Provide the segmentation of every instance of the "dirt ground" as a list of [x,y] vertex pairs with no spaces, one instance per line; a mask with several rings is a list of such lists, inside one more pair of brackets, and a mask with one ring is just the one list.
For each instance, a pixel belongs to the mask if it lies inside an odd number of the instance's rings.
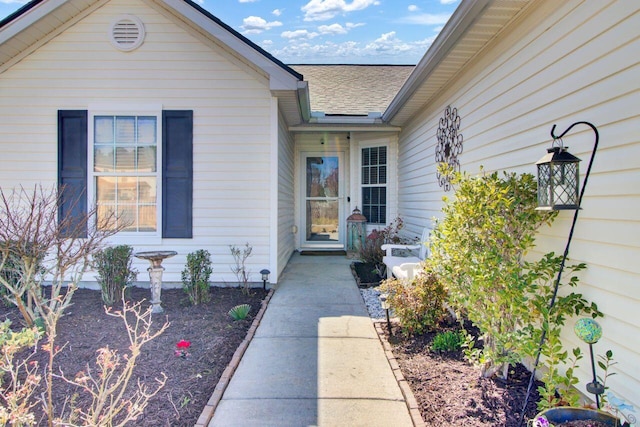
[[[440,354],[429,349],[435,332],[411,337],[404,336],[397,325],[393,329],[393,336],[387,336],[405,378],[409,384],[420,407],[421,414],[427,426],[433,427],[450,426],[481,427],[494,426],[517,427],[524,402],[530,374],[523,366],[519,365],[510,370],[507,383],[494,379],[480,378],[479,369],[466,362],[461,351]],[[535,416],[537,412],[535,403],[539,397],[534,389],[531,395],[525,416],[525,421]],[[382,330],[387,331],[386,322]]]
[[[479,369],[465,361],[462,351],[441,354],[430,350],[432,339],[438,331],[415,336],[404,336],[398,324],[393,325],[393,336],[386,335],[406,379],[420,407],[421,414],[427,426],[439,427],[446,426],[484,427],[489,426],[518,427],[520,414],[525,400],[530,374],[521,364],[512,368],[507,382],[494,379],[481,378]],[[351,266],[354,277],[360,287],[377,286],[381,278],[374,273],[374,265],[354,262]],[[535,385],[531,394],[524,421],[537,415],[536,404],[538,397]],[[454,329],[460,326],[455,324],[443,325],[443,329]],[[385,321],[382,330],[388,331]]]
[[[249,296],[244,295],[239,288],[211,288],[212,299],[209,303],[193,306],[187,304],[186,296],[181,289],[162,290],[162,302],[165,312],[161,314],[154,314],[152,320],[158,329],[167,319],[171,324],[164,333],[144,346],[135,371],[133,381],[141,380],[150,385],[163,371],[168,378],[164,388],[151,400],[142,417],[135,422],[135,426],[193,426],[211,395],[222,373],[231,359],[234,352],[243,339],[266,294],[262,289],[252,289]],[[117,349],[121,355],[127,352],[129,343],[122,320],[105,315],[99,291],[80,289],[73,297],[73,303],[59,323],[58,345],[68,343],[56,360],[57,367],[69,378],[73,378],[79,371],[86,369],[87,363],[95,360],[97,349],[106,346]],[[61,380],[55,380],[54,385],[57,408],[62,408],[66,398],[73,396],[78,391]],[[246,320],[234,321],[226,314],[233,306],[246,303],[251,304],[250,316]],[[9,317],[15,326],[20,325],[21,319],[15,309],[0,304],[0,322]],[[175,355],[176,344],[181,340],[191,341],[190,356],[184,359]],[[150,290],[135,288],[131,290],[129,298],[134,301],[150,300]],[[45,365],[44,352],[40,352],[37,358],[41,366]],[[87,401],[87,396],[79,395],[76,402],[81,405]],[[41,414],[39,407],[35,414]]]

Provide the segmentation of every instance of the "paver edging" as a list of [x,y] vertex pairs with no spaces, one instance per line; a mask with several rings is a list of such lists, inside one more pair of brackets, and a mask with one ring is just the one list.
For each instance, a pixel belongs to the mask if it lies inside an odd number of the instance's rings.
[[391,351],[391,347],[386,338],[382,328],[385,322],[380,322],[374,321],[375,330],[382,345],[385,350],[384,352],[387,358],[389,365],[393,372],[404,398],[406,404],[414,427],[424,427],[425,423],[420,413],[417,401],[401,371],[397,360]]
[[269,302],[276,288],[272,288],[262,302],[261,308],[256,315],[244,339],[240,344],[234,353],[231,360],[223,372],[216,386],[212,395],[203,410],[194,427],[206,427],[213,417],[215,411],[222,398],[223,394],[227,387],[245,352],[253,338],[267,308]]

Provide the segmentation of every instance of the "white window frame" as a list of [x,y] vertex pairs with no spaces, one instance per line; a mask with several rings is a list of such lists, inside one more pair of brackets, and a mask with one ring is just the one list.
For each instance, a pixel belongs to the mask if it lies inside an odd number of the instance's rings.
[[[102,175],[94,172],[94,125],[96,116],[152,116],[156,117],[157,146],[156,151],[156,231],[150,232],[143,232],[121,231],[108,240],[113,244],[130,244],[134,241],[137,245],[160,244],[162,237],[162,144],[162,106],[155,104],[100,104],[89,106],[88,122],[87,189],[88,200],[92,202],[90,209],[95,209],[97,201],[96,186],[96,176]],[[95,223],[90,226],[96,227]]]
[[[382,142],[378,141],[368,141],[365,143],[360,143],[358,147],[358,187],[359,193],[358,198],[361,204],[360,208],[364,214],[363,188],[374,187],[386,187],[385,217],[386,223],[373,223],[367,222],[366,226],[375,228],[382,225],[386,226],[389,222],[389,192],[390,170],[390,144],[387,142]],[[362,174],[363,162],[362,152],[364,149],[377,148],[380,147],[385,147],[387,152],[386,173],[386,184],[375,184],[368,185],[362,184],[363,178]]]

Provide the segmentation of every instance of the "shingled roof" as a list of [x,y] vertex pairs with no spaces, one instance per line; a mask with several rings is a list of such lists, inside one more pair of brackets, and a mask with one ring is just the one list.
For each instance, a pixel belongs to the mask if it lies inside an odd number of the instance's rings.
[[304,81],[308,81],[311,108],[312,112],[322,112],[328,115],[367,115],[371,113],[383,113],[415,67],[411,65],[291,65],[289,66],[304,76]]

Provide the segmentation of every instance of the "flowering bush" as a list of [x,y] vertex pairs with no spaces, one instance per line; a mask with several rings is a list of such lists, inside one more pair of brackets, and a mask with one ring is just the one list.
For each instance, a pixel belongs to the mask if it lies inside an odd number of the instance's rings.
[[187,358],[190,354],[188,353],[188,349],[189,349],[191,345],[191,341],[181,340],[176,344],[176,348],[175,353],[176,357]]
[[360,251],[359,256],[362,262],[366,263],[375,264],[378,275],[383,276],[384,270],[383,258],[385,254],[380,247],[384,244],[403,244],[410,243],[399,236],[400,230],[404,227],[403,220],[398,217],[387,226],[381,230],[375,229],[366,237],[365,242]]

